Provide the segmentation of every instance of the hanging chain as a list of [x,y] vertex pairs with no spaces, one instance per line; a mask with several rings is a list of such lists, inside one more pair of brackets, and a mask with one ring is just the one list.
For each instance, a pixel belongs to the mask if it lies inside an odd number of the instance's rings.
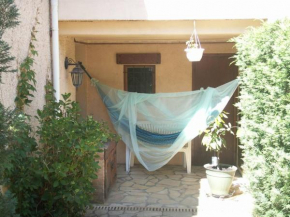
[[196,29],[195,22],[194,20],[194,28],[192,34],[190,38],[190,40],[193,40],[193,34],[195,39],[195,44],[197,44],[199,49],[200,48],[201,48],[200,40],[199,40]]

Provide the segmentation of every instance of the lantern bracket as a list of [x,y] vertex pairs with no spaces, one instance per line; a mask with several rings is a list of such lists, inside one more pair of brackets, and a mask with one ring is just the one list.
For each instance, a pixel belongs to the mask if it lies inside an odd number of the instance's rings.
[[82,62],[79,61],[77,62],[71,58],[66,57],[64,63],[65,69],[69,69],[67,68],[71,65],[79,66],[86,74],[89,78],[90,79],[92,79],[92,77],[87,71],[83,65]]

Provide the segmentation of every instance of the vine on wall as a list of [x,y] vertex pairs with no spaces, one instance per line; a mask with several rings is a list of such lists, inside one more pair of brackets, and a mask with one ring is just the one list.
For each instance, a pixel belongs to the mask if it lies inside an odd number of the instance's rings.
[[[32,101],[31,98],[35,97],[32,93],[36,91],[35,84],[36,86],[36,81],[35,77],[36,73],[33,69],[33,65],[35,60],[34,57],[38,55],[38,53],[35,48],[34,42],[37,41],[36,36],[37,31],[36,30],[36,24],[39,24],[39,23],[36,16],[35,22],[36,20],[36,23],[33,27],[31,33],[31,39],[30,41],[28,55],[21,64],[20,67],[20,74],[18,79],[17,90],[17,94],[15,100],[16,108],[20,110],[23,110],[25,105],[29,106]],[[37,8],[37,14],[39,14],[39,10]]]

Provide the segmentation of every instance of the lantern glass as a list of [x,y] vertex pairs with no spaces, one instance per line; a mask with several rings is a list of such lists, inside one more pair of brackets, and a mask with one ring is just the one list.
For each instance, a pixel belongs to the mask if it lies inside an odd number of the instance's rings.
[[77,66],[72,70],[71,75],[73,84],[75,87],[79,87],[82,83],[83,77],[83,71],[79,65],[75,65]]

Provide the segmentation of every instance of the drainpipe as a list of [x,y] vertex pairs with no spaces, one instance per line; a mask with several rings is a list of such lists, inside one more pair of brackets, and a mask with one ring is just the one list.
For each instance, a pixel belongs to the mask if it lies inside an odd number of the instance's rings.
[[60,97],[60,79],[59,60],[59,40],[58,21],[58,0],[51,0],[51,21],[52,41],[52,59],[53,79],[53,85],[55,92],[55,97],[57,102],[59,101]]

